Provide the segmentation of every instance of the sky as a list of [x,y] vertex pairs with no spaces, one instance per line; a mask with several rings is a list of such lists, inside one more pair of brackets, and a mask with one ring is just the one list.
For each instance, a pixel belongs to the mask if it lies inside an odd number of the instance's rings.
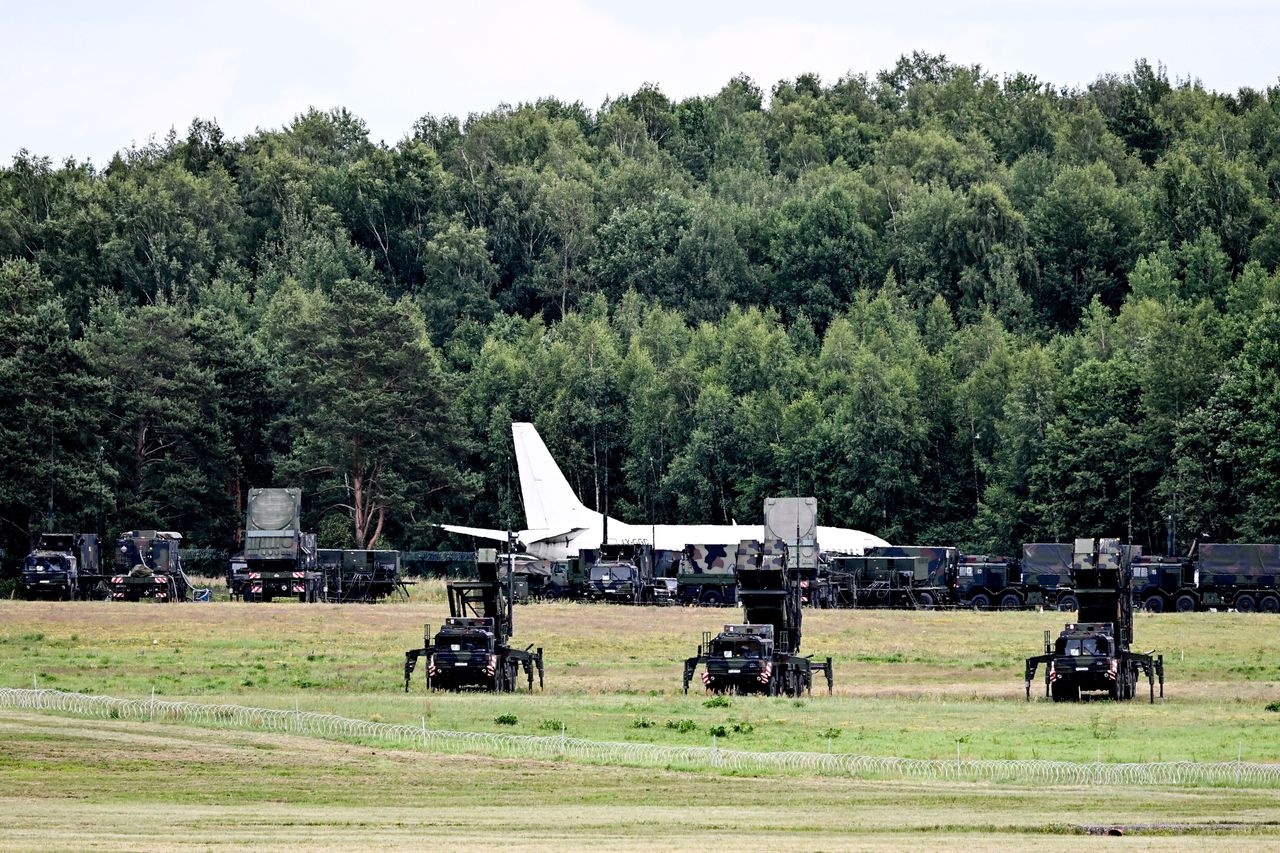
[[426,114],[460,116],[548,96],[597,108],[607,99],[653,82],[673,99],[716,92],[735,74],[746,73],[767,93],[776,82],[810,72],[831,83],[850,72],[873,75],[913,51],[929,52],[1000,75],[1025,72],[1056,86],[1086,86],[1103,73],[1127,73],[1139,57],[1164,64],[1173,80],[1193,78],[1218,91],[1276,86],[1280,73],[1273,46],[1280,33],[1280,2],[1154,0],[1047,2],[1005,0],[840,2],[648,0],[612,4],[598,0],[444,3],[431,0],[155,2],[0,1],[4,50],[0,52],[0,163],[22,149],[59,160],[69,157],[105,165],[115,151],[186,130],[193,118],[214,119],[229,137],[282,126],[307,108],[345,107],[368,122],[371,138],[395,144]]

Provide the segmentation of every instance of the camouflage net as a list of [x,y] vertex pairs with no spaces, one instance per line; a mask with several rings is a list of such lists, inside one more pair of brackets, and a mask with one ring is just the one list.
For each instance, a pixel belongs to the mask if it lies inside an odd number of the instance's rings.
[[561,760],[595,764],[699,770],[741,774],[782,773],[880,778],[1081,785],[1268,787],[1280,785],[1280,764],[1227,761],[1222,762],[1082,763],[1041,760],[919,759],[805,752],[748,752],[709,746],[677,746],[597,741],[561,736],[540,736],[434,730],[426,726],[367,721],[308,711],[145,699],[124,699],[51,690],[0,688],[0,707],[110,719],[168,722],[233,729],[287,733],[331,739],[375,742],[437,753],[463,753],[525,759]]

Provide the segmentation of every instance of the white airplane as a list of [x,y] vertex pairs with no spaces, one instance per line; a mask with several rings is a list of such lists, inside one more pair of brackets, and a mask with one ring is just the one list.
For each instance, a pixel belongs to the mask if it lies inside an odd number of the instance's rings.
[[[543,559],[554,560],[577,556],[580,550],[600,548],[605,534],[604,514],[588,508],[577,497],[533,425],[529,423],[512,423],[512,429],[527,528],[517,532],[529,553]],[[721,525],[629,524],[609,517],[607,530],[609,544],[653,545],[657,550],[680,550],[690,544],[735,546],[742,540],[762,540],[763,525]],[[852,529],[818,526],[817,543],[822,550],[856,555],[873,546],[888,546],[888,542],[874,535]],[[439,526],[448,531],[506,543],[508,531],[446,524]]]

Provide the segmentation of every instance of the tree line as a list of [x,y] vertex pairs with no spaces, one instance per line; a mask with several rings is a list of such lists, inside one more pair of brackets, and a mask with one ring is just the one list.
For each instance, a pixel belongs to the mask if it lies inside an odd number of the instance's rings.
[[8,565],[42,529],[181,529],[193,544],[233,549],[248,486],[301,484],[309,522],[327,546],[435,547],[446,543],[433,521],[519,526],[522,520],[509,423],[533,420],[586,503],[625,517],[691,522],[755,521],[765,495],[816,494],[824,523],[862,527],[892,540],[1009,553],[1022,541],[1118,534],[1157,548],[1172,514],[1183,538],[1275,540],[1280,531],[1280,88],[1216,93],[1145,63],[1074,90],[915,53],[878,75],[782,80],[768,94],[741,76],[715,94],[672,101],[651,85],[592,109],[552,99],[457,118],[425,115],[397,145],[373,143],[363,122],[346,110],[308,111],[284,127],[229,140],[211,120],[118,154],[104,167],[19,153],[0,173],[0,520]]

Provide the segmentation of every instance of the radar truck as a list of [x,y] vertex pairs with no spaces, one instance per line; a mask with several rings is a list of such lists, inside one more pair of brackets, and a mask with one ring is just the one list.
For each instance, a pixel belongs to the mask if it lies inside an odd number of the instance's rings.
[[515,692],[520,669],[524,671],[530,692],[533,687],[533,674],[536,667],[539,687],[543,687],[543,650],[530,645],[523,650],[510,645],[513,611],[511,589],[515,574],[508,571],[508,585],[506,590],[499,579],[495,549],[481,549],[477,554],[478,580],[453,580],[446,585],[450,614],[434,637],[430,625],[424,626],[424,647],[406,651],[404,668],[405,692],[409,691],[412,675],[420,660],[425,658],[427,687],[432,690],[451,690],[474,689],[501,692]]
[[[103,580],[100,571],[98,535],[86,533],[73,534],[45,533],[40,536],[36,548],[22,561],[19,591],[26,599],[49,598],[64,600],[90,597]],[[105,595],[105,586],[100,593]]]
[[814,671],[824,673],[830,694],[833,682],[831,657],[817,663],[809,656],[800,656],[802,612],[802,590],[799,578],[789,571],[787,543],[777,540],[762,544],[753,540],[744,540],[737,546],[736,559],[739,601],[744,609],[745,624],[729,624],[713,638],[710,631],[704,633],[696,655],[684,661],[683,687],[686,694],[699,665],[704,667],[702,683],[712,693],[783,695],[797,697],[811,691]]
[[316,536],[301,530],[301,488],[251,488],[247,496],[243,555],[230,563],[228,571],[228,591],[231,596],[247,602],[269,602],[278,597],[285,598],[296,597],[299,602],[317,602],[321,597],[322,575],[317,569]]
[[179,552],[182,537],[181,533],[166,531],[135,530],[123,534],[116,542],[114,557],[114,573],[106,579],[106,585],[111,601],[139,601],[147,597],[159,602],[187,601],[191,588],[190,581],[183,570]]
[[763,533],[765,542],[782,541],[786,547],[788,569],[800,584],[802,604],[820,608],[835,607],[835,594],[830,580],[820,562],[816,535],[818,520],[816,497],[784,497],[765,499],[763,513]]
[[1049,632],[1045,632],[1044,653],[1027,659],[1025,670],[1026,694],[1030,702],[1031,684],[1040,665],[1045,666],[1045,693],[1055,701],[1080,701],[1085,693],[1101,693],[1117,701],[1135,698],[1139,671],[1148,678],[1150,702],[1155,703],[1155,680],[1159,679],[1161,699],[1164,694],[1163,656],[1135,652],[1131,649],[1133,634],[1132,562],[1138,550],[1117,540],[1105,539],[1078,539],[1074,542],[1070,574],[1078,604],[1078,621],[1066,625],[1055,642],[1051,642]]

